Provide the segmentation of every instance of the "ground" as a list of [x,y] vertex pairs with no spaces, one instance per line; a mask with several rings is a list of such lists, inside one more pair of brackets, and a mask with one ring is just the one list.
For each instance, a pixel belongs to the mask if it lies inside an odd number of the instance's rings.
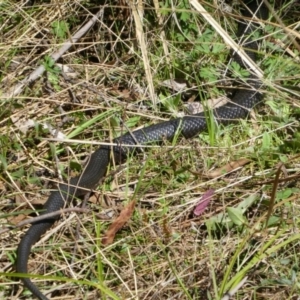
[[[290,1],[265,1],[270,7],[270,19],[259,22],[261,30],[253,35],[259,43],[258,60],[254,66],[262,71],[264,102],[252,111],[248,118],[226,126],[212,124],[208,132],[202,132],[193,139],[175,138],[160,145],[148,145],[142,153],[130,157],[120,166],[112,162],[103,180],[90,196],[73,202],[70,207],[86,207],[89,212],[67,212],[33,249],[29,264],[29,270],[40,289],[52,299],[226,299],[226,293],[236,287],[232,299],[299,299],[299,204],[299,81],[299,2]],[[209,112],[211,100],[230,99],[234,81],[242,82],[255,68],[242,69],[229,59],[233,50],[214,25],[210,25],[204,15],[208,15],[225,30],[226,35],[237,41],[236,34],[237,22],[241,19],[240,6],[220,1],[200,1],[207,12],[197,10],[192,1],[154,1],[150,3],[139,1],[65,1],[35,1],[26,6],[26,1],[0,1],[0,123],[0,166],[1,170],[0,199],[2,229],[0,270],[1,274],[0,293],[2,299],[34,299],[15,274],[16,248],[27,227],[13,228],[16,224],[35,216],[59,181],[78,174],[91,153],[101,144],[130,131],[181,116],[202,103]],[[103,245],[102,241],[109,227],[133,200],[135,204],[127,221],[109,245]],[[72,36],[99,12],[96,23],[54,63],[51,57]],[[16,92],[16,87],[41,65],[46,71]],[[197,207],[199,201],[207,202],[205,208]],[[195,214],[196,206],[200,212]]]

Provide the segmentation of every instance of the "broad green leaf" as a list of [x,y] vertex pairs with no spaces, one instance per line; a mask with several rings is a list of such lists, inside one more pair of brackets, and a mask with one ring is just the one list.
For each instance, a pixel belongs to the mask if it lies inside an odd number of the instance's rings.
[[229,207],[225,210],[227,210],[229,218],[231,219],[233,223],[239,226],[242,225],[246,224],[247,222],[246,218],[243,215],[243,211],[241,209],[232,207]]

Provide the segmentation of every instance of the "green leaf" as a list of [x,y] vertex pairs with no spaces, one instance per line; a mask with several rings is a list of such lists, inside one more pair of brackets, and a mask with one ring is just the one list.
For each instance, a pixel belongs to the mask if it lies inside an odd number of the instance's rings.
[[202,44],[196,46],[196,49],[202,53],[207,54],[211,53],[210,46],[210,45],[206,43],[202,43]]
[[12,178],[17,179],[21,178],[24,174],[24,169],[22,166],[21,168],[11,173],[10,174]]
[[112,127],[119,127],[120,125],[120,118],[114,115],[110,118],[110,123]]
[[140,117],[138,116],[133,117],[129,118],[126,122],[126,126],[129,128],[135,127],[138,123],[140,119]]
[[244,78],[250,75],[250,74],[247,70],[242,68],[237,62],[233,61],[231,64],[232,76],[236,78]]
[[[233,225],[233,221],[230,217],[228,213],[228,215],[222,212],[215,216],[212,216],[208,221],[207,219],[206,224],[208,227],[209,225],[212,230],[216,230],[217,229],[219,225],[225,226],[230,229]],[[256,194],[253,194],[248,197],[239,203],[236,209],[240,214],[242,214],[260,197]],[[245,223],[243,219],[243,224]]]
[[276,216],[272,216],[268,219],[267,226],[268,227],[272,227],[270,226],[278,225],[280,222],[281,220],[282,219]]
[[180,20],[184,21],[184,22],[190,19],[191,17],[190,13],[184,12],[182,12],[180,18]]
[[105,119],[108,118],[114,114],[117,113],[117,110],[113,109],[110,110],[95,116],[93,118],[83,122],[75,128],[72,132],[68,134],[67,138],[69,139],[73,138],[84,131],[86,128],[90,128],[92,125]]
[[213,82],[217,81],[218,77],[218,75],[215,69],[211,67],[202,67],[200,71],[200,75],[201,77],[209,82]]
[[243,215],[243,211],[241,209],[232,207],[229,207],[225,210],[227,210],[229,218],[231,219],[233,223],[239,226],[242,225],[246,224],[247,222],[246,218]]
[[0,153],[0,161],[1,169],[6,170],[7,168],[7,162],[6,158],[2,155]]
[[271,147],[272,143],[271,138],[269,133],[267,132],[266,131],[263,135],[262,143],[262,147],[265,149],[269,149],[273,147]]
[[173,113],[173,112],[177,112],[179,103],[180,103],[180,95],[176,95],[178,96],[168,97],[163,97],[161,100],[162,103],[167,110]]
[[218,54],[224,51],[225,47],[225,46],[224,44],[220,44],[216,43],[217,44],[213,44],[212,51],[213,54]]
[[289,198],[292,194],[293,193],[292,189],[287,189],[277,192],[276,197],[277,200],[283,200]]

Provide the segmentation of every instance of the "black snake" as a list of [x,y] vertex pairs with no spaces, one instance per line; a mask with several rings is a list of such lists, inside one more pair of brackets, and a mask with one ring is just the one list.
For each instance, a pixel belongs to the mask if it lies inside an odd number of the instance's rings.
[[[172,140],[176,133],[180,133],[184,138],[190,138],[207,129],[207,116],[203,113],[192,115],[179,118],[147,127],[121,136],[112,141],[118,146],[102,146],[92,154],[86,167],[81,175],[72,179],[67,183],[60,183],[57,191],[52,192],[44,206],[43,210],[43,214],[58,211],[67,205],[73,198],[84,195],[90,190],[96,187],[100,180],[104,175],[109,164],[112,152],[117,157],[121,157],[125,158],[128,154],[133,152],[140,145],[162,141],[162,139]],[[237,89],[230,102],[223,106],[213,110],[213,116],[216,122],[226,125],[235,121],[241,118],[246,118],[252,108],[261,102],[262,96],[257,90],[262,86],[260,81],[255,75],[250,75],[247,81],[247,85],[246,89]],[[28,231],[22,238],[19,244],[17,252],[17,273],[28,273],[27,265],[32,245],[36,243],[40,238],[59,218],[59,216],[46,219],[32,224]],[[239,22],[237,35],[242,38],[247,53],[255,62],[258,45],[250,36],[257,27],[254,23],[243,20]],[[243,17],[250,18],[255,14],[258,19],[267,19],[267,11],[263,4],[258,0],[244,1],[244,6],[242,6]],[[24,285],[38,298],[42,300],[47,299],[29,278],[22,278]],[[238,55],[234,55],[234,58],[241,66],[245,66]]]

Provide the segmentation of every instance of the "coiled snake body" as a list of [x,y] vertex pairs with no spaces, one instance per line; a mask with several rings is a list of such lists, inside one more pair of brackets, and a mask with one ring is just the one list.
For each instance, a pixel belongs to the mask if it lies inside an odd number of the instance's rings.
[[[111,153],[115,155],[125,157],[136,148],[127,146],[136,146],[149,143],[158,142],[164,139],[172,140],[176,133],[179,133],[186,138],[190,138],[203,131],[207,130],[207,123],[205,113],[200,113],[195,115],[187,116],[150,126],[136,131],[131,134],[128,133],[122,136],[117,138],[113,142],[119,146],[108,147],[102,146],[92,154],[88,163],[83,172],[80,176],[73,178],[67,183],[63,183],[59,184],[58,190],[51,193],[47,201],[44,206],[43,214],[58,211],[74,198],[85,194],[89,190],[95,188],[105,173],[108,165],[110,161]],[[251,109],[261,101],[261,95],[258,91],[262,83],[252,74],[247,81],[247,85],[246,89],[238,89],[233,96],[230,102],[223,106],[213,110],[213,115],[216,121],[220,124],[226,124],[231,123],[238,119],[247,117]],[[52,217],[32,224],[28,231],[22,238],[19,244],[17,252],[17,273],[28,273],[27,265],[32,245],[36,243],[40,238],[53,224],[60,217]],[[242,39],[247,41],[244,45],[247,54],[255,61],[258,44],[248,36],[257,28],[253,23],[245,22],[240,22],[238,28],[238,36],[244,36]],[[242,9],[244,17],[251,17],[256,13],[257,18],[266,19],[267,15],[266,8],[262,5],[258,5],[259,0],[251,0],[246,4],[248,8],[244,7]],[[47,299],[29,278],[22,278],[24,285],[38,298],[42,300]],[[243,66],[242,60],[238,57],[234,57],[239,64]]]

